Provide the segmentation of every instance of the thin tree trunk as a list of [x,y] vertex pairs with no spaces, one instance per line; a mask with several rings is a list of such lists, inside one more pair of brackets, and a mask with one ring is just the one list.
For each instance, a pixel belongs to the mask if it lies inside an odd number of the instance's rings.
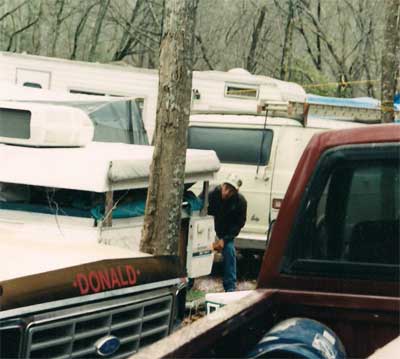
[[91,45],[88,57],[88,61],[94,61],[95,55],[96,50],[101,31],[102,26],[104,18],[108,9],[110,2],[110,0],[101,0],[101,3],[98,15],[95,24],[91,40]]
[[400,0],[385,0],[386,16],[386,23],[384,37],[384,44],[382,54],[382,67],[381,90],[381,122],[394,122],[394,97],[396,89],[397,81],[396,75],[398,71],[399,64],[398,55],[400,36],[399,37],[400,28]]
[[56,54],[56,50],[59,37],[60,33],[60,29],[63,19],[62,20],[62,15],[64,8],[65,4],[65,0],[60,0],[56,2],[56,6],[59,5],[56,17],[55,27],[54,32],[54,36],[51,48],[49,55],[54,57]]
[[75,31],[74,36],[72,53],[71,54],[69,58],[73,60],[77,58],[78,44],[79,39],[83,31],[89,16],[90,11],[93,9],[96,4],[97,3],[94,3],[87,7],[78,24]]
[[251,73],[255,73],[256,69],[257,62],[256,59],[256,51],[258,44],[260,36],[261,31],[264,23],[266,12],[266,6],[263,6],[260,10],[260,11],[256,26],[254,28],[252,35],[252,39],[250,48],[249,53],[247,59],[247,64],[246,69]]
[[165,0],[165,16],[160,51],[159,86],[155,138],[155,144],[148,191],[142,238],[140,246],[142,251],[153,254],[178,254],[181,211],[187,143],[186,139],[190,108],[192,79],[192,66],[195,12],[195,0]]
[[131,27],[137,16],[139,12],[140,8],[142,4],[142,0],[137,0],[133,9],[131,15],[129,23],[130,23],[130,27],[124,29],[124,31],[120,41],[120,43],[114,55],[112,60],[114,61],[118,61],[123,59],[127,54],[130,50],[131,46],[134,41],[134,40],[130,32],[131,31]]
[[295,7],[294,0],[289,0],[288,9],[288,14],[285,32],[284,41],[282,52],[280,71],[280,80],[288,80],[290,76],[290,69],[292,53],[292,45],[294,22]]
[[[321,38],[319,33],[318,32],[316,36],[317,50],[317,61],[316,59],[317,65],[317,69],[322,70],[322,62],[321,43]],[[317,7],[317,16],[319,23],[321,20],[321,4],[320,0],[318,0]]]

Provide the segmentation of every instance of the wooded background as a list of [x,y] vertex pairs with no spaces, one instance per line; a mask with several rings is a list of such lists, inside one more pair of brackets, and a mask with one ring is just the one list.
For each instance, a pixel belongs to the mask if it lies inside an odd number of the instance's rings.
[[[384,0],[197,0],[194,63],[194,70],[226,70],[237,67],[242,67],[255,74],[260,74],[296,82],[304,86],[307,92],[326,95],[351,97],[364,96],[380,97],[381,57],[384,41],[385,11]],[[115,61],[122,61],[138,67],[158,68],[160,43],[164,9],[164,0],[0,0],[0,50],[107,63]]]

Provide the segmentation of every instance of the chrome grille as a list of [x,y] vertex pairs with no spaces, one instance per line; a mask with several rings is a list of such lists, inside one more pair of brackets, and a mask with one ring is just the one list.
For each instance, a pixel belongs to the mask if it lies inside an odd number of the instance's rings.
[[34,322],[29,326],[27,334],[27,345],[26,358],[92,358],[101,357],[97,352],[95,344],[99,339],[112,335],[118,338],[121,344],[118,350],[113,355],[106,358],[124,358],[138,351],[140,347],[146,346],[167,335],[169,331],[173,301],[172,294],[156,299],[129,305],[125,304],[109,309],[100,309],[89,314],[80,315],[53,320],[49,319],[41,322]]

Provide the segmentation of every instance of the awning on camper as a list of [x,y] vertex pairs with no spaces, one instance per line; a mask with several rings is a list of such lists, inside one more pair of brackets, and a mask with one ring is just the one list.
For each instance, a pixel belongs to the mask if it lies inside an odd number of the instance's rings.
[[[0,182],[23,184],[38,186],[71,189],[95,192],[106,192],[110,190],[117,190],[147,188],[153,153],[153,146],[132,145],[116,143],[93,142],[87,146],[80,148],[29,148],[20,146],[0,145],[0,160],[2,167],[0,174]],[[212,180],[219,169],[220,163],[214,151],[188,150],[186,158],[185,183],[193,183],[200,180]]]

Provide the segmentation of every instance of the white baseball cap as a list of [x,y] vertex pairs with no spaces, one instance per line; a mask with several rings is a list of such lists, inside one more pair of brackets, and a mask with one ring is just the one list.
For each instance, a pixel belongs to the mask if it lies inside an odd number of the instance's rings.
[[243,183],[241,179],[235,174],[230,173],[224,180],[223,182],[225,185],[225,183],[230,185],[237,190],[241,187]]

